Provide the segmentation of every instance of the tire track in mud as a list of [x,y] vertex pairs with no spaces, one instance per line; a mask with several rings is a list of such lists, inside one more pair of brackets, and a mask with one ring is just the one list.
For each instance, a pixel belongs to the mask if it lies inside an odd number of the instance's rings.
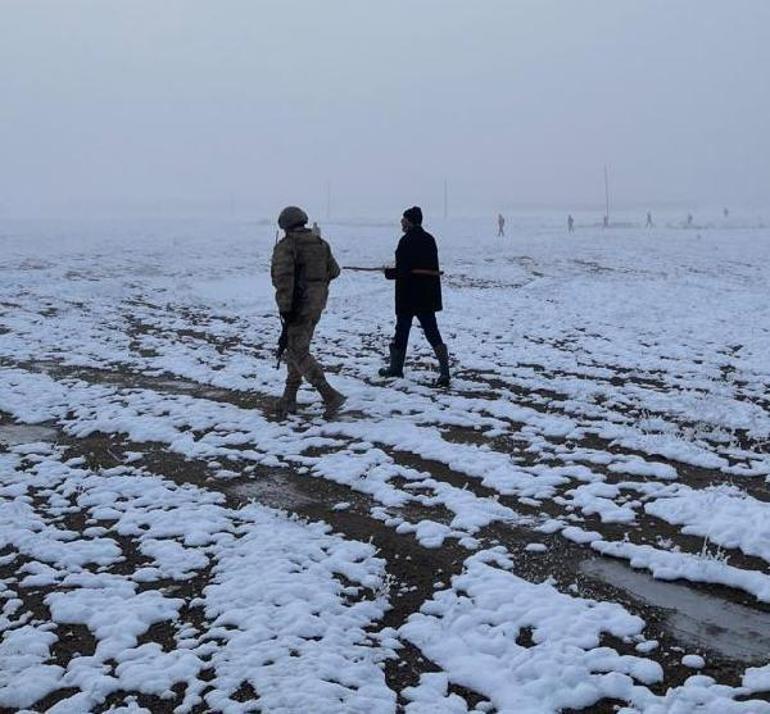
[[[138,373],[40,363],[18,363],[19,368],[45,372],[54,378],[71,377],[101,384],[110,383],[122,388],[138,388],[172,394],[178,393],[193,397],[232,404],[240,408],[268,410],[269,398],[256,392],[246,393],[212,387],[188,380],[173,377],[153,376]],[[505,448],[500,448],[500,436],[490,441],[482,432],[458,427],[444,428],[441,436],[449,442],[473,445],[490,445],[494,450],[514,455],[530,466],[541,464],[549,458],[528,453],[525,445],[529,443],[522,438],[517,442],[515,436],[526,424],[509,421],[511,433]],[[659,457],[658,462],[673,466],[680,474],[679,482],[694,488],[725,484],[737,486],[759,500],[770,501],[770,489],[765,485],[742,482],[709,470],[690,466]],[[682,551],[696,554],[700,551],[703,541],[694,536],[688,536],[661,519],[650,516],[640,511],[635,520],[644,524],[634,526],[630,533],[635,543],[655,545],[654,537],[673,538]],[[448,469],[438,462],[431,462],[415,455],[416,459],[429,467],[420,469],[443,474],[444,480],[460,488],[470,488],[481,498],[497,498],[501,495],[495,490],[483,488],[476,480],[456,472],[450,478]],[[618,446],[609,440],[592,435],[579,439],[569,439],[570,447],[599,451],[625,457],[634,456],[645,459],[649,457],[647,453]],[[608,484],[637,481],[643,483],[657,479],[612,472],[600,464],[576,459],[568,463],[582,464],[603,475]],[[746,555],[737,549],[721,548],[740,567],[762,571],[767,566],[761,559]],[[563,493],[579,484],[570,483],[561,488],[540,508],[538,515],[546,514],[554,519],[569,514],[552,502],[554,497],[563,497]],[[609,527],[595,516],[581,518],[582,523],[601,533],[610,532],[621,538],[627,535],[616,527]],[[501,503],[516,511],[531,515],[533,510],[517,499],[503,497]],[[411,462],[401,459],[386,444],[377,445],[402,465],[413,466]],[[553,444],[567,443],[562,438],[544,437]],[[555,464],[564,464],[555,453],[553,459]],[[643,526],[649,526],[649,533]]]
[[[475,400],[495,401],[501,398],[501,393],[514,394],[514,403],[544,415],[566,416],[579,422],[578,428],[584,436],[564,438],[543,434],[538,435],[550,445],[565,446],[573,450],[601,451],[620,457],[636,457],[646,461],[652,458],[657,462],[674,468],[679,474],[678,480],[696,489],[725,485],[737,487],[758,500],[770,502],[770,479],[757,475],[737,475],[695,465],[669,457],[654,449],[646,451],[621,445],[617,441],[605,438],[596,433],[607,420],[601,417],[594,417],[574,411],[561,404],[569,399],[565,394],[540,388],[529,389],[498,380],[479,376],[477,381],[489,385],[489,389],[452,389],[451,394]],[[708,442],[713,452],[732,466],[751,466],[749,454],[763,460],[770,449],[770,441],[751,438],[742,430],[735,430],[734,436],[741,449],[749,453],[742,459],[733,454],[720,452],[718,443]],[[481,408],[478,415],[506,423],[512,436],[529,428],[526,423],[498,416]],[[682,429],[697,429],[700,425],[682,420],[676,420],[669,413],[645,411],[646,416],[664,419]],[[632,408],[616,411],[631,425],[641,414]],[[607,472],[607,482],[628,479],[616,473]],[[577,458],[568,461],[596,468],[598,464]],[[441,428],[447,425],[428,420],[420,424]],[[402,394],[410,394],[409,387],[395,386]],[[499,444],[499,437],[477,443]],[[551,454],[555,464],[559,460],[560,454]],[[381,383],[374,380],[365,380],[375,387]],[[545,463],[549,457],[544,456],[537,463]],[[493,445],[494,450],[508,452]],[[531,458],[528,465],[534,465],[535,461]],[[634,476],[642,481],[646,477]]]
[[[569,483],[556,488],[556,492],[552,498],[538,500],[537,505],[514,496],[503,494],[481,483],[480,479],[455,471],[441,462],[424,458],[411,452],[392,449],[382,444],[375,444],[391,456],[397,464],[428,473],[434,478],[449,483],[459,489],[467,489],[480,498],[492,499],[531,519],[534,524],[549,519],[559,520],[566,525],[578,525],[585,530],[598,532],[606,541],[626,541],[639,545],[647,545],[660,548],[658,538],[672,540],[672,547],[677,547],[681,552],[696,555],[703,551],[704,539],[698,536],[684,534],[676,527],[639,509],[635,511],[635,519],[629,523],[615,523],[602,521],[598,514],[585,514],[578,516],[553,500],[574,488],[575,484]],[[678,580],[683,586],[702,591],[762,612],[770,612],[770,604],[758,601],[748,593],[738,589],[714,584]],[[759,557],[748,555],[735,548],[718,548],[724,557],[737,567],[749,571],[770,572],[770,565]],[[578,545],[583,559],[597,557],[588,544]],[[544,537],[540,531],[528,529],[530,536],[538,539]]]
[[[374,502],[344,486],[321,479],[298,475],[290,469],[280,468],[279,489],[262,499],[265,504],[280,507],[311,521],[323,521],[348,538],[373,542],[387,562],[387,569],[400,587],[391,594],[394,606],[381,623],[383,627],[397,627],[435,593],[436,584],[460,572],[468,551],[450,542],[437,549],[424,549],[412,535],[399,535],[369,514]],[[682,683],[692,672],[679,664],[683,644],[668,633],[664,616],[656,610],[636,600],[623,591],[585,576],[580,572],[579,563],[596,557],[590,550],[556,535],[534,534],[530,529],[495,522],[484,528],[477,536],[486,545],[503,544],[514,557],[516,574],[534,582],[549,578],[563,593],[619,602],[631,612],[642,616],[647,623],[646,635],[661,642],[661,648],[651,656],[664,666],[666,676],[657,693]],[[225,494],[227,506],[237,509],[251,498],[261,499],[242,486],[253,485],[257,479],[275,479],[276,469],[260,469],[248,476],[226,481],[213,478],[208,462],[191,460],[169,452],[163,444],[135,443],[113,435],[97,433],[85,438],[60,437],[59,444],[67,448],[66,457],[83,456],[91,469],[109,468],[120,462],[126,451],[143,453],[140,465],[177,483],[189,483]],[[437,669],[414,648],[406,647],[399,659],[387,662],[386,673],[389,686],[397,692],[416,683],[420,674]],[[429,472],[433,478],[470,486],[467,477],[436,462],[430,462],[410,452],[392,452],[397,463]],[[711,654],[706,672],[726,683],[737,684],[739,672],[734,663]],[[548,545],[546,554],[526,552],[525,548],[534,538]],[[633,643],[605,642],[622,654],[634,654]],[[351,508],[341,511],[333,509],[340,499],[354,502]],[[239,464],[234,461],[224,465],[235,471]],[[291,503],[286,502],[286,491],[293,491]],[[418,507],[433,516],[431,507]],[[486,495],[497,494],[490,489]]]
[[[556,445],[568,443],[573,448],[601,451],[619,456],[639,457],[646,460],[650,458],[675,468],[680,475],[680,480],[695,488],[702,488],[706,485],[731,485],[740,488],[759,500],[770,501],[770,483],[761,476],[740,476],[698,466],[671,458],[653,450],[645,451],[624,446],[590,431],[607,420],[574,412],[560,404],[567,400],[567,396],[556,392],[546,392],[528,389],[480,376],[479,381],[490,385],[490,390],[497,390],[496,399],[500,397],[500,392],[507,392],[514,395],[516,404],[546,415],[554,414],[567,416],[579,422],[579,429],[585,433],[581,438],[564,438],[542,435],[545,440]],[[770,443],[749,437],[744,430],[735,430],[734,435],[741,449],[763,459],[770,451]],[[645,410],[646,415],[663,419],[683,429],[698,429],[698,424],[679,419],[667,413]],[[729,453],[721,453],[716,442],[708,442],[713,452],[731,464],[749,466],[748,456],[742,460]],[[495,416],[482,410],[480,414],[508,423],[511,432],[520,432],[527,424]],[[630,407],[616,413],[633,421],[639,418],[639,413]],[[532,398],[532,393],[543,397],[546,401]],[[466,394],[472,398],[477,398],[478,391]]]
[[[19,363],[12,365],[23,369],[44,372],[55,378],[75,378],[98,384],[109,383],[121,388],[146,389],[168,394],[183,394],[188,396],[231,404],[240,408],[269,411],[269,398],[257,392],[247,393],[213,387],[172,376],[151,376],[140,373],[67,366],[54,363]],[[564,463],[557,454],[537,455],[528,452],[526,447],[529,443],[521,434],[524,423],[501,419],[509,424],[511,434],[502,445],[500,436],[490,440],[479,431],[457,427],[443,428],[441,437],[450,442],[473,445],[488,445],[494,450],[514,456],[528,466],[542,464],[551,458],[554,464],[581,464],[602,475],[608,484],[627,482],[659,482],[658,479],[613,472],[600,464],[578,458]],[[737,479],[714,471],[688,465],[658,456],[655,461],[674,467],[679,474],[678,482],[696,489],[725,484],[738,487],[759,501],[770,502],[770,486],[747,479]],[[650,454],[620,446],[596,435],[588,435],[582,438],[566,440],[558,437],[544,437],[550,444],[567,445],[573,450],[584,449],[603,452],[623,457],[638,457],[646,460]],[[673,537],[684,552],[698,553],[702,544],[696,537],[687,536],[666,522],[640,512],[636,515],[648,525],[656,524],[648,538],[633,542],[653,544],[653,537],[659,534],[666,538]],[[753,570],[762,570],[766,565],[762,560],[743,554],[739,549],[722,549],[733,561]],[[563,510],[552,504],[542,508],[541,512],[553,517],[566,515]],[[513,510],[527,513],[527,507],[518,500],[501,501]],[[496,498],[500,495],[494,490],[476,488],[474,492],[482,498]],[[600,532],[608,528],[595,518],[582,519]],[[473,479],[454,478],[454,484],[462,483],[459,488],[474,488]],[[576,486],[570,483],[554,495],[563,497],[563,492]],[[443,468],[438,462],[432,462],[430,471]],[[391,449],[380,443],[381,449],[392,456]],[[634,533],[640,532],[642,528],[634,528]]]
[[[234,511],[254,500],[289,512],[310,522],[322,521],[347,539],[373,543],[387,563],[386,570],[393,583],[390,594],[391,607],[371,635],[385,628],[398,628],[433,595],[436,583],[447,581],[460,571],[470,552],[453,542],[440,549],[426,549],[410,534],[399,534],[368,513],[377,503],[364,495],[323,479],[299,475],[289,467],[273,468],[259,467],[250,474],[229,480],[217,479],[207,461],[186,458],[167,450],[165,443],[133,442],[116,435],[98,432],[80,439],[59,431],[57,444],[65,450],[61,459],[84,458],[86,467],[96,472],[123,464],[127,452],[142,453],[141,460],[132,460],[130,466],[146,468],[149,475],[159,475],[180,485],[189,484],[222,493],[226,506]],[[440,669],[406,641],[397,658],[385,662],[386,683],[398,694],[407,687],[416,685],[421,674]],[[199,573],[192,581],[158,581],[140,584],[139,590],[160,588],[186,601],[179,615],[183,624],[191,621],[192,602],[208,583],[208,576]],[[72,631],[63,631],[55,652],[56,662],[64,666],[74,653],[84,654],[82,642],[89,641],[95,649],[95,641],[86,628],[79,627]],[[147,563],[131,540],[110,532],[109,537],[121,541],[126,558],[114,571],[129,573]],[[162,624],[152,628],[140,642],[158,642],[166,648],[172,648],[178,625]],[[46,594],[56,591],[55,587],[31,589],[27,598],[38,620],[51,620],[43,601]],[[170,712],[181,703],[184,693],[182,689],[172,701],[146,696],[141,700],[151,711]],[[37,704],[49,707],[74,692],[59,690]],[[453,691],[470,702],[486,700],[469,690],[455,686]],[[247,488],[263,480],[274,481],[275,489]],[[109,697],[100,711],[123,700],[119,692]],[[233,471],[242,470],[243,462],[218,460]],[[85,528],[86,513],[69,514],[69,527],[79,518]],[[414,505],[423,517],[434,515],[432,509]],[[333,507],[342,500],[354,504],[345,511]],[[195,622],[198,629],[206,627],[201,612]],[[58,425],[49,422],[46,427],[58,430]],[[12,563],[13,573],[19,564],[18,559]]]
[[[587,414],[574,411],[564,405],[565,402],[574,403],[575,398],[564,392],[540,386],[528,387],[497,377],[492,377],[473,370],[465,370],[459,373],[465,378],[486,385],[489,391],[498,399],[502,393],[514,394],[517,403],[543,413],[554,413],[566,415],[574,419],[591,422],[607,422],[607,417],[593,417]],[[602,408],[611,409],[614,414],[627,418],[633,423],[641,418],[658,418],[676,427],[679,433],[689,430],[696,432],[702,429],[704,425],[678,416],[669,412],[655,410],[646,407],[615,403],[603,395],[596,395],[595,400]],[[745,429],[733,429],[731,435],[741,449],[760,457],[770,452],[770,441],[751,437]],[[564,373],[573,378],[591,383],[604,381],[615,386],[621,386],[632,383],[646,388],[644,384],[634,377],[627,380],[617,377],[606,378]],[[736,400],[750,402],[762,408],[761,400],[756,400],[744,394],[741,400],[738,395],[733,395]],[[667,393],[672,389],[671,385],[659,383],[659,388],[655,390]],[[717,452],[720,447],[719,443],[704,438]],[[735,457],[725,454],[723,458],[736,461]],[[559,371],[551,371],[550,377],[559,375]],[[527,367],[539,367],[538,365],[521,365]],[[689,389],[680,391],[692,392],[697,390]],[[545,368],[540,367],[541,372],[546,373]]]
[[[54,365],[21,363],[15,366],[25,369],[32,367],[39,371],[45,371],[53,377],[72,377],[102,384],[111,383],[122,388],[140,388],[166,393],[181,393],[189,396],[227,403],[244,409],[259,408],[264,412],[269,408],[269,398],[256,392],[246,393],[211,387],[187,380],[161,376],[150,376],[139,373],[114,372],[110,370]],[[509,421],[511,435],[503,447],[499,437],[490,441],[479,431],[454,427],[442,430],[442,437],[450,442],[477,445],[485,444],[502,453],[511,453],[531,466],[545,461],[542,454],[537,457],[527,452],[525,446],[528,442],[522,438],[517,442],[515,436],[526,424]],[[694,488],[726,484],[740,488],[758,500],[770,502],[770,487],[743,478],[739,484],[733,478],[708,470],[657,457],[657,461],[675,467],[680,475],[678,481]],[[684,552],[698,554],[703,540],[689,536],[662,520],[648,516],[642,510],[635,519],[653,528],[648,532],[640,525],[630,531],[633,543],[655,545],[655,537],[672,538]],[[634,456],[645,459],[650,457],[647,453],[618,446],[611,441],[594,435],[568,441],[571,448],[595,450],[623,457]],[[609,484],[633,481],[642,483],[657,480],[651,477],[635,477],[628,474],[612,472],[601,464],[575,459],[569,463],[582,464],[602,475]],[[759,559],[744,555],[740,550],[722,548],[723,552],[739,567],[762,571],[767,565]],[[583,518],[584,523],[601,533],[615,531],[616,537],[623,538],[624,534],[594,518]],[[553,505],[541,510],[552,517],[568,515]],[[514,511],[527,511],[521,501],[502,501]],[[565,440],[553,437],[545,437],[550,443],[565,444]],[[494,491],[485,491],[483,498],[495,498],[498,494]],[[563,497],[563,492],[574,487],[571,483],[555,495]],[[560,464],[559,456],[554,453],[554,463]],[[384,445],[379,445],[387,454],[389,449]],[[471,484],[464,480],[463,489]],[[437,469],[440,464],[434,463],[431,468]]]
[[[202,307],[169,304],[161,307],[138,298],[122,302],[127,306],[140,306],[149,313],[149,322],[143,320],[141,315],[127,313],[123,316],[128,323],[134,351],[142,358],[158,356],[154,349],[149,350],[136,341],[144,334],[150,334],[162,340],[174,335],[181,343],[199,342],[211,345],[221,357],[244,345],[249,354],[270,359],[270,350],[264,348],[264,341],[243,342],[244,331],[254,333],[256,325],[245,324],[237,331],[232,326],[239,322],[239,318],[202,311]],[[554,369],[535,363],[520,363],[516,366],[531,369],[542,375],[545,380],[553,381],[561,376],[597,384],[608,384],[616,387],[631,384],[646,389],[666,393],[674,389],[678,391],[698,391],[689,386],[685,390],[662,379],[666,372],[656,370],[632,369],[613,364],[603,364],[591,361],[585,369],[611,372],[612,376]],[[571,400],[568,394],[542,386],[521,386],[500,378],[485,376],[473,370],[461,370],[457,373],[485,384],[485,389],[472,391],[464,395],[475,398],[499,398],[500,391],[515,394],[522,404],[545,413],[562,413],[574,418],[591,421],[591,417],[563,407],[561,403]],[[607,396],[597,395],[596,402],[633,421],[643,416],[659,418],[679,429],[698,429],[701,425],[669,413],[631,407],[626,404],[615,405]],[[770,453],[770,439],[760,440],[750,437],[745,430],[735,429],[732,436],[741,449],[759,456]],[[572,341],[534,340],[573,353]],[[735,399],[749,402],[763,408],[762,400],[736,391]],[[177,323],[181,319],[193,326],[184,328],[164,324],[160,317]],[[215,323],[223,323],[227,328],[224,334],[208,331]],[[732,463],[747,463],[729,454],[723,454]],[[344,366],[329,370],[333,372],[347,372]],[[733,379],[733,386],[739,387],[741,381]],[[710,442],[713,448],[719,450],[719,443]],[[263,315],[264,320],[271,315]]]
[[[452,544],[426,552],[413,536],[398,535],[369,515],[373,503],[350,489],[323,479],[284,474],[291,488],[306,492],[310,502],[292,506],[287,509],[310,520],[323,520],[347,537],[366,540],[371,537],[388,562],[388,570],[403,586],[395,599],[396,605],[385,621],[395,627],[433,595],[435,583],[460,571],[467,551]],[[531,556],[522,548],[534,538],[531,531],[494,523],[477,535],[485,543],[502,543],[517,557],[516,573],[528,579],[551,577],[562,591],[625,603],[630,611],[642,615],[650,626],[661,625],[653,635],[664,644],[658,657],[666,672],[665,687],[675,686],[692,673],[678,664],[679,642],[666,633],[665,624],[659,613],[605,583],[598,584],[580,574],[574,564],[596,557],[587,547],[568,543],[564,538],[534,534],[537,539],[549,541],[553,557]],[[127,375],[106,370],[63,368],[58,376],[84,378],[100,383],[111,382],[123,388],[144,388],[172,394],[177,393],[231,403],[244,408],[264,406],[259,396],[217,389],[185,380],[136,374]],[[429,473],[432,478],[471,490],[480,498],[494,498],[517,511],[536,517],[565,515],[556,504],[547,502],[536,508],[482,486],[477,480],[409,452],[401,452],[378,444],[398,464]],[[197,482],[190,478],[190,461],[183,459],[182,465],[170,468],[169,453],[162,445],[129,444],[129,450],[143,452],[145,456],[140,463],[155,472],[179,482]],[[420,673],[430,671],[430,663],[407,651],[405,655],[415,661],[403,665],[398,661],[387,669],[389,685],[396,690],[416,683]],[[225,492],[235,507],[249,497],[227,489],[253,482],[254,476],[234,482],[211,482],[208,464],[200,462],[201,486]],[[711,655],[708,669],[721,681],[737,682],[735,664]],[[101,456],[105,463],[94,462],[94,466],[114,465],[119,442],[109,435],[94,435],[110,447]],[[353,500],[358,505],[346,511],[333,511],[333,502]],[[436,507],[409,505],[435,520],[438,516]],[[464,430],[469,443],[477,443],[485,437],[474,430]],[[585,519],[587,526],[600,530],[603,524]],[[458,435],[462,430],[455,430],[448,441],[464,441]],[[237,471],[243,465],[234,461],[224,466]],[[668,673],[681,672],[680,678]],[[571,590],[579,582],[578,591]]]

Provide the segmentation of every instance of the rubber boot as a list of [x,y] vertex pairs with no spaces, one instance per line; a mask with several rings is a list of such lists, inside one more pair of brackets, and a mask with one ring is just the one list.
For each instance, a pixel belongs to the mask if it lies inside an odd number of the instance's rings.
[[435,346],[434,351],[439,363],[439,376],[434,382],[434,386],[439,387],[448,387],[450,383],[449,358],[447,346],[443,343]]
[[384,367],[379,370],[379,375],[383,377],[403,377],[403,367],[406,354],[406,350],[398,349],[392,342],[389,346],[390,362],[388,366]]

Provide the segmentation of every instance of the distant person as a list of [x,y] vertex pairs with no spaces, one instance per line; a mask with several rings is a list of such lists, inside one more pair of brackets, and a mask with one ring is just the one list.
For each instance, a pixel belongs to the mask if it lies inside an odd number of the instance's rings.
[[693,223],[693,217],[692,213],[688,213],[687,217],[686,222],[687,227],[692,227]]
[[504,237],[505,233],[504,231],[505,223],[505,219],[502,214],[498,214],[497,223],[498,221],[498,232],[497,237]]
[[609,227],[609,217],[608,215],[604,215],[603,220],[603,228],[605,228],[605,229]]
[[395,255],[395,268],[385,268],[386,279],[395,280],[395,309],[397,319],[394,338],[389,347],[389,365],[379,370],[380,377],[403,377],[403,369],[411,326],[414,318],[418,319],[439,363],[440,374],[433,386],[445,387],[450,385],[449,359],[447,347],[443,341],[436,322],[436,312],[442,311],[442,298],[437,248],[435,238],[422,228],[422,210],[415,205],[405,211],[401,220],[401,226],[404,233],[398,244]]
[[568,233],[569,232],[570,233],[574,232],[574,220],[571,214],[569,214],[567,218]]
[[653,228],[654,226],[652,215],[651,211],[648,210],[646,216],[646,228]]
[[321,230],[318,224],[314,221],[311,227],[311,231],[316,237],[321,238],[322,236]]
[[726,206],[723,210],[723,215],[726,220],[729,216],[729,211],[727,207]]
[[273,411],[280,419],[297,410],[296,396],[303,378],[319,391],[324,403],[326,418],[331,418],[342,406],[347,399],[327,382],[322,368],[309,351],[314,331],[326,306],[330,282],[339,276],[340,269],[328,244],[306,227],[308,216],[300,207],[289,206],[279,213],[278,226],[286,233],[275,246],[272,257],[271,272],[277,306],[286,331],[287,376],[283,395],[273,404]]

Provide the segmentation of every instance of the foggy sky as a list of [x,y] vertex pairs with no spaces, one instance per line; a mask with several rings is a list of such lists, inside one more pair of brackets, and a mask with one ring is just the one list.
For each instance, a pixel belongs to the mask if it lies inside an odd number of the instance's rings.
[[416,202],[440,212],[446,178],[452,213],[481,213],[529,203],[576,208],[603,203],[602,165],[609,164],[615,204],[770,205],[770,3],[766,0],[321,0],[0,0],[0,216],[159,212],[176,214],[238,211],[268,217],[285,203],[297,203],[324,217],[329,181],[333,215],[385,214]]

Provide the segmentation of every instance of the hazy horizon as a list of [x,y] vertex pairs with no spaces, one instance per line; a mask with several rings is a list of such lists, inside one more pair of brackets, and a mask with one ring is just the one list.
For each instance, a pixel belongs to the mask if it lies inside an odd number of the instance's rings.
[[604,201],[603,166],[609,165],[612,206],[619,208],[770,207],[770,84],[766,76],[770,53],[764,34],[770,23],[770,2],[743,0],[728,4],[714,0],[612,2],[608,0],[461,3],[427,0],[373,4],[333,0],[323,3],[172,0],[159,4],[144,0],[3,0],[0,13],[0,216],[54,217],[58,216],[226,214],[271,217],[280,206],[294,202],[325,218],[330,193],[332,216],[387,215],[416,202],[435,215],[443,214],[444,180],[448,182],[450,215],[474,215],[531,208],[600,209]]

